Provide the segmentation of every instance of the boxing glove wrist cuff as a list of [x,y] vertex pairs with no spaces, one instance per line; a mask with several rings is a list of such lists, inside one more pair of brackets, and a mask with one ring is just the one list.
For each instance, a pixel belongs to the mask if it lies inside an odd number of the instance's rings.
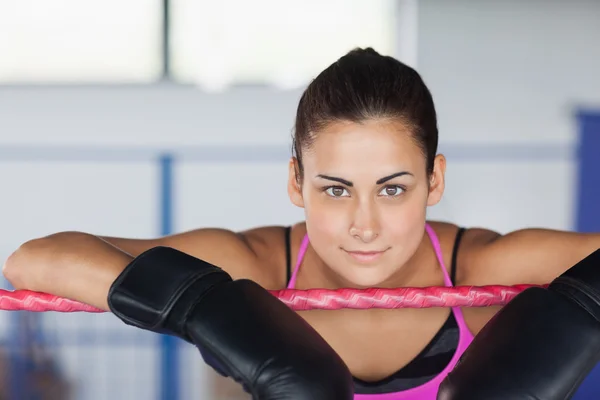
[[188,314],[200,298],[216,285],[233,280],[226,272],[213,265],[175,249],[166,247],[155,247],[139,255],[129,264],[112,284],[108,294],[108,304],[111,312],[128,325],[159,333],[174,334],[189,341],[184,327]]
[[598,266],[600,266],[600,249],[598,249],[559,276],[550,283],[549,290],[557,292],[564,296],[587,311],[590,315],[598,321],[600,321],[600,275],[598,272]]

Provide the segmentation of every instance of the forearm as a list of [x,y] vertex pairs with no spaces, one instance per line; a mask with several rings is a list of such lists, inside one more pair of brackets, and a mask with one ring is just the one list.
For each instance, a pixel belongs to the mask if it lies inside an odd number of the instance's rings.
[[513,240],[515,244],[513,248],[518,248],[526,255],[525,260],[530,260],[539,264],[552,271],[551,279],[559,275],[569,268],[595,251],[600,248],[600,234],[571,232],[545,229],[526,229],[521,231],[516,232]]
[[107,296],[111,284],[132,259],[130,255],[98,237],[88,234],[76,232],[65,232],[30,241],[24,244],[7,259],[4,266],[3,273],[10,283],[17,289],[24,289],[48,293],[82,302],[108,311]]
[[125,238],[106,236],[97,236],[101,239],[107,242],[117,248],[133,257],[137,257],[137,256],[153,247],[154,247],[166,244],[160,241],[162,240],[152,239],[135,239]]
[[546,284],[583,259],[596,250],[600,248],[600,234],[582,233],[543,229],[524,229],[501,236],[492,242],[479,248],[473,260],[477,263],[472,269],[485,275],[484,281],[491,283],[502,283],[506,284],[527,283]]

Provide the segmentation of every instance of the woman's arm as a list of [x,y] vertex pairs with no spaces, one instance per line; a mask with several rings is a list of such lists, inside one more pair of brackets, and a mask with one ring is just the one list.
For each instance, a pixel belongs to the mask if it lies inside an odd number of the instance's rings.
[[520,283],[541,284],[548,283],[596,250],[600,248],[600,234],[579,233],[545,229],[523,229],[504,235],[493,234],[489,231],[480,230],[475,234],[475,238],[465,255],[467,268],[478,284],[507,284],[511,285]]
[[107,294],[112,283],[133,258],[148,249],[157,246],[165,246],[175,248],[223,268],[235,278],[244,277],[260,282],[265,274],[265,268],[259,268],[258,258],[246,240],[244,235],[221,229],[201,229],[157,239],[147,239],[103,238],[91,234],[79,232],[64,232],[29,241],[20,246],[6,261],[3,270],[5,277],[17,289],[24,289],[52,294],[73,299],[108,311]]
[[83,302],[108,311],[107,296],[110,286],[119,274],[131,261],[133,257],[99,238],[89,234],[69,232],[57,234],[42,238],[29,241],[20,246],[5,262],[3,272],[7,280],[17,289],[23,289],[49,293]]

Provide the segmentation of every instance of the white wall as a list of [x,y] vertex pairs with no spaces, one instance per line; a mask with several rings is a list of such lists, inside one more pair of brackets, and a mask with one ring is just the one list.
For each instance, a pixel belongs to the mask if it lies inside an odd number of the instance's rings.
[[432,91],[438,109],[441,141],[458,146],[484,146],[492,156],[504,145],[515,150],[514,155],[530,148],[529,162],[516,162],[515,157],[495,157],[494,162],[467,162],[463,156],[450,161],[448,168],[448,188],[443,205],[431,213],[469,224],[490,226],[502,231],[533,225],[560,228],[572,228],[576,175],[574,159],[577,136],[575,113],[580,106],[600,107],[600,23],[600,2],[589,0],[561,1],[517,1],[419,0],[418,68]]
[[419,0],[419,68],[434,94],[439,110],[443,137],[462,142],[475,143],[570,143],[574,138],[573,115],[574,107],[584,104],[600,106],[600,49],[598,42],[600,35],[600,2],[592,0],[530,0],[526,1],[512,0],[477,1],[461,0]]
[[[286,167],[295,110],[300,91],[279,92],[264,88],[240,88],[224,94],[204,94],[190,87],[158,85],[150,87],[16,87],[0,89],[0,180],[3,190],[1,214],[4,230],[0,257],[6,257],[22,240],[60,230],[75,229],[104,234],[145,237],[158,234],[158,174],[156,158],[165,149],[181,157],[175,168],[175,230],[211,225],[239,229],[262,224],[291,223],[302,218],[302,212],[289,204],[285,190]],[[503,231],[531,225],[559,228],[572,228],[574,199],[576,127],[574,123],[574,106],[581,104],[600,106],[600,50],[600,1],[495,1],[423,0],[418,2],[418,68],[433,92],[440,118],[441,148],[449,157],[446,195],[442,204],[432,209],[430,215],[468,225],[486,226]],[[156,354],[151,347],[123,345],[112,363],[99,354],[98,348],[90,348],[91,358],[79,350],[64,350],[70,375],[80,377],[87,376],[86,399],[105,399],[119,377],[119,396],[146,398],[156,381]],[[79,328],[108,329],[131,342],[133,333],[108,316],[46,315],[44,320],[65,340]],[[0,314],[0,326],[6,326],[7,313]],[[111,374],[104,380],[94,378],[104,373]],[[245,151],[241,145],[252,145],[252,151]],[[195,380],[195,391],[203,387]],[[202,365],[194,359],[196,370]],[[133,392],[143,387],[147,392]]]
[[256,87],[241,88],[222,94],[203,93],[192,86],[178,86],[158,84],[153,86],[93,87],[55,87],[3,88],[0,94],[0,129],[2,143],[49,145],[99,144],[146,146],[180,146],[215,144],[288,144],[296,105],[302,91],[278,92],[266,88]]

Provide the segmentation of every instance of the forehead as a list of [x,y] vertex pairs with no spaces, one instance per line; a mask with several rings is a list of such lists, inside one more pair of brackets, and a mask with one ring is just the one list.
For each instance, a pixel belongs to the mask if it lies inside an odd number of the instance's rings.
[[408,126],[399,122],[385,121],[368,121],[363,123],[340,122],[331,124],[325,129],[318,133],[311,150],[304,156],[306,167],[311,166],[318,169],[334,169],[363,168],[368,166],[370,170],[376,170],[378,166],[382,169],[403,167],[417,169],[425,162],[422,152],[415,142]]

